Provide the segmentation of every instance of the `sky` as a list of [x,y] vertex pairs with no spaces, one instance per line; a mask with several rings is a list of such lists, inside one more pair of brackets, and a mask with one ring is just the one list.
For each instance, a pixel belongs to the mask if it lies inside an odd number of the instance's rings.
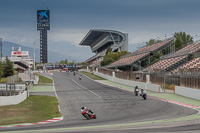
[[155,39],[159,38],[163,39],[171,37],[173,33],[177,32],[184,31],[194,37],[194,41],[200,39],[200,0],[0,0],[0,36],[4,41],[8,41],[30,47],[34,47],[33,43],[36,42],[36,48],[40,48],[39,39],[40,32],[37,29],[36,16],[37,10],[43,10],[50,9],[50,24],[51,28],[48,32],[48,50],[61,53],[67,57],[70,56],[77,62],[82,62],[93,56],[94,54],[88,46],[78,46],[81,41],[89,31],[91,29],[104,29],[120,31],[124,33],[128,33],[129,43],[129,52],[133,52],[140,46],[151,39]]

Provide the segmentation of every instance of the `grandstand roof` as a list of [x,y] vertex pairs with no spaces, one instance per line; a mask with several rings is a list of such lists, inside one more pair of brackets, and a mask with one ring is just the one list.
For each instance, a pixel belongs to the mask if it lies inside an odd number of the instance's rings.
[[119,35],[122,36],[123,39],[126,39],[126,35],[125,37],[124,33],[118,31],[110,30],[97,29],[93,29],[89,31],[80,43],[79,45],[82,45],[91,46],[92,44],[93,43],[101,36],[105,33],[114,33]]

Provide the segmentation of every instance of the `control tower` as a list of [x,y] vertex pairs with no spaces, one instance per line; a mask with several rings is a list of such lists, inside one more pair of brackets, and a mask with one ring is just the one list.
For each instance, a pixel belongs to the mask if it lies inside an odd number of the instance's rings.
[[48,10],[37,10],[37,30],[41,31],[40,32],[40,63],[47,63],[48,61],[48,57],[47,42],[47,30],[50,30],[50,11]]

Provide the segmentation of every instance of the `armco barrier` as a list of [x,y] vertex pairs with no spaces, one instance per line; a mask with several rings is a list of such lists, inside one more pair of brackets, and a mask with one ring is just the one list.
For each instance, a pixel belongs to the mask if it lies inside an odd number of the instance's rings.
[[1,96],[0,99],[0,106],[9,105],[13,105],[18,104],[25,100],[27,97],[27,91],[24,91],[22,94],[14,96]]
[[175,94],[181,95],[184,96],[195,99],[200,100],[200,90],[196,89],[188,88],[187,87],[175,86]]
[[107,75],[105,75],[101,73],[97,72],[93,72],[93,74],[94,74],[101,77],[114,82],[125,85],[131,86],[133,87],[138,86],[140,88],[144,88],[144,89],[156,92],[163,92],[160,86],[161,85],[151,84],[150,84],[142,82],[133,81],[129,80],[121,79]]

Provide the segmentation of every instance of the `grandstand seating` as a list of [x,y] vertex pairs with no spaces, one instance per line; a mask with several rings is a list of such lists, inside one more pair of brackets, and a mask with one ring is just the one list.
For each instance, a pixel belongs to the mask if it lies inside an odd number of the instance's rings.
[[122,58],[111,64],[110,67],[121,66],[125,65],[129,65],[134,62],[138,60],[147,55],[149,54],[147,53],[143,53],[145,54],[141,54],[137,55],[124,58]]
[[[195,61],[191,61],[187,63],[181,62],[183,63],[186,65],[182,66],[182,67],[177,65],[178,66],[174,67],[173,68],[174,64],[178,64],[179,61],[183,60],[188,57],[188,55],[196,52],[199,51],[200,47],[200,43],[196,43],[188,45],[174,53],[164,57],[164,58],[156,63],[150,66],[143,70],[146,71],[151,71],[155,69],[160,69],[164,70],[168,68],[171,68],[172,72],[171,70],[168,74],[178,74],[178,71],[181,69],[188,69],[192,68],[192,65],[196,65],[194,64],[199,61],[196,59]],[[179,65],[181,64],[182,65],[181,63]]]
[[114,67],[123,66],[129,65],[137,61],[150,54],[151,51],[155,51],[168,44],[169,43],[170,43],[175,40],[172,38],[166,41],[161,42],[156,44],[144,47],[132,53],[121,57],[120,59],[108,66],[106,67],[110,68]]
[[179,70],[182,70],[187,71],[193,69],[200,69],[200,57],[196,58],[194,58],[194,59],[180,66],[169,73],[170,74],[180,74]]
[[180,67],[180,69],[188,69],[186,70],[190,69],[194,69],[198,68],[199,70],[200,66],[200,57],[199,57],[197,58],[196,58],[192,60]]
[[133,53],[132,54],[144,53],[157,50],[159,48],[167,44],[168,43],[173,41],[175,39],[172,38],[166,41],[161,42],[156,44],[150,45],[139,49]]
[[143,70],[146,71],[152,71],[156,69],[164,70],[170,67],[172,67],[172,66],[186,58],[187,58],[187,55],[183,56],[182,56],[171,58],[161,60],[148,67],[145,69]]
[[164,57],[167,58],[175,57],[179,56],[186,55],[196,52],[200,49],[200,43],[195,43],[193,44],[187,45],[187,46],[179,50],[173,54],[169,54],[171,55]]

